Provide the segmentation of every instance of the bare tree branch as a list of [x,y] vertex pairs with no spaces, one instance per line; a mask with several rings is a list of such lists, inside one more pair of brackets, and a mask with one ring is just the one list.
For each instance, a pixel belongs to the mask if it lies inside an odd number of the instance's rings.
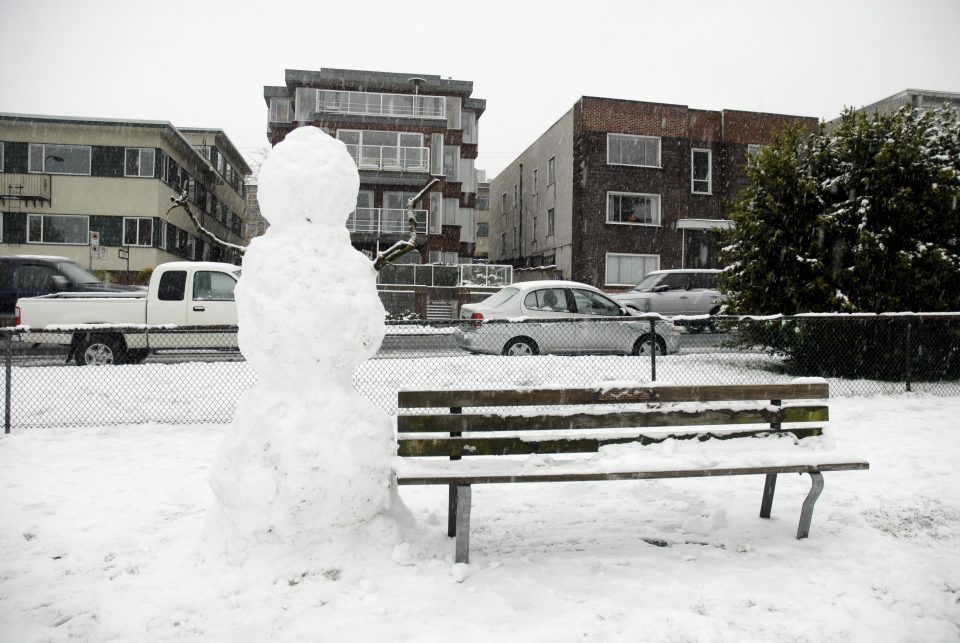
[[439,182],[440,178],[434,178],[416,195],[408,200],[407,204],[408,222],[410,233],[410,239],[397,242],[386,250],[379,253],[374,262],[374,267],[378,272],[391,263],[395,259],[407,253],[417,249],[417,238],[416,221],[413,212],[414,206],[422,199],[432,186]]
[[185,187],[179,198],[171,196],[171,200],[174,204],[166,211],[165,216],[171,212],[175,208],[180,207],[184,209],[202,237],[211,243],[225,249],[237,251],[241,254],[245,253],[246,247],[230,243],[221,239],[214,233],[204,228],[198,218],[189,205],[186,188]]

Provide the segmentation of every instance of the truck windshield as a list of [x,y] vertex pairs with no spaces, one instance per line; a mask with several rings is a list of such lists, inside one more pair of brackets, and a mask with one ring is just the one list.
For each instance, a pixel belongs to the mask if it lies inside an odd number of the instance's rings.
[[97,277],[77,264],[69,261],[57,262],[57,267],[73,284],[99,284],[102,282]]

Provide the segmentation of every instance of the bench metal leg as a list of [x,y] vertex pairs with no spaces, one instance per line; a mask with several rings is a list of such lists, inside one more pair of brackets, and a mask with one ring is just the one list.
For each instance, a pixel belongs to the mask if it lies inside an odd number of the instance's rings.
[[457,502],[456,525],[455,563],[469,563],[469,534],[471,503],[471,485],[457,485],[456,490]]
[[448,486],[448,537],[455,537],[457,532],[457,510],[458,506],[457,501],[457,485],[452,484]]
[[777,477],[776,473],[766,474],[766,477],[761,505],[760,516],[762,518],[769,518],[771,514],[772,504],[776,485]]
[[803,503],[799,525],[797,533],[797,539],[808,538],[814,505],[821,493],[824,485],[823,477],[820,472],[810,472],[812,484],[811,489]]

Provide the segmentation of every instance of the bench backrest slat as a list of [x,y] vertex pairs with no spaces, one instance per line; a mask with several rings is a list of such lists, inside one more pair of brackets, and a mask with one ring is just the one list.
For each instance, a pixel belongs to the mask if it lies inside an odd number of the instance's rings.
[[[457,437],[406,439],[398,441],[398,456],[409,457],[451,456],[449,457],[548,454],[595,453],[603,446],[619,444],[636,444],[647,445],[659,443],[669,439],[694,439],[698,440],[761,437],[773,433],[768,429],[727,432],[699,432],[661,436],[650,436],[644,435],[624,437],[590,438],[566,438],[536,440],[514,437],[492,437],[470,438]],[[822,429],[818,427],[786,430],[774,432],[787,439],[798,439],[822,435]]]
[[580,430],[711,425],[762,424],[808,422],[823,422],[829,419],[828,407],[824,405],[777,407],[740,409],[730,408],[709,408],[694,410],[623,411],[603,413],[546,413],[534,415],[456,414],[400,415],[397,419],[397,433],[429,432],[540,431]]
[[828,398],[830,389],[826,382],[805,382],[778,384],[678,386],[648,386],[625,388],[583,388],[551,389],[399,391],[397,405],[401,408],[441,408],[501,406],[546,406],[563,405],[654,402],[697,402],[763,400],[806,399]]

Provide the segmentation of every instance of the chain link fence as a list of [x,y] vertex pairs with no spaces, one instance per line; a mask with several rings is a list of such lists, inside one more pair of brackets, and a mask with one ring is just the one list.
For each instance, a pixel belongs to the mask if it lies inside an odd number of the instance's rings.
[[[395,413],[398,389],[445,389],[640,385],[655,381],[676,384],[737,384],[786,381],[802,377],[827,377],[834,396],[887,394],[915,391],[938,395],[960,395],[960,315],[816,315],[763,318],[723,316],[668,320],[657,316],[604,320],[470,321],[388,322],[387,335],[377,355],[358,368],[353,377],[358,391],[389,413]],[[49,427],[125,424],[230,422],[240,396],[256,382],[256,375],[236,348],[236,328],[127,328],[86,326],[42,331],[0,330],[4,364],[5,431]]]

